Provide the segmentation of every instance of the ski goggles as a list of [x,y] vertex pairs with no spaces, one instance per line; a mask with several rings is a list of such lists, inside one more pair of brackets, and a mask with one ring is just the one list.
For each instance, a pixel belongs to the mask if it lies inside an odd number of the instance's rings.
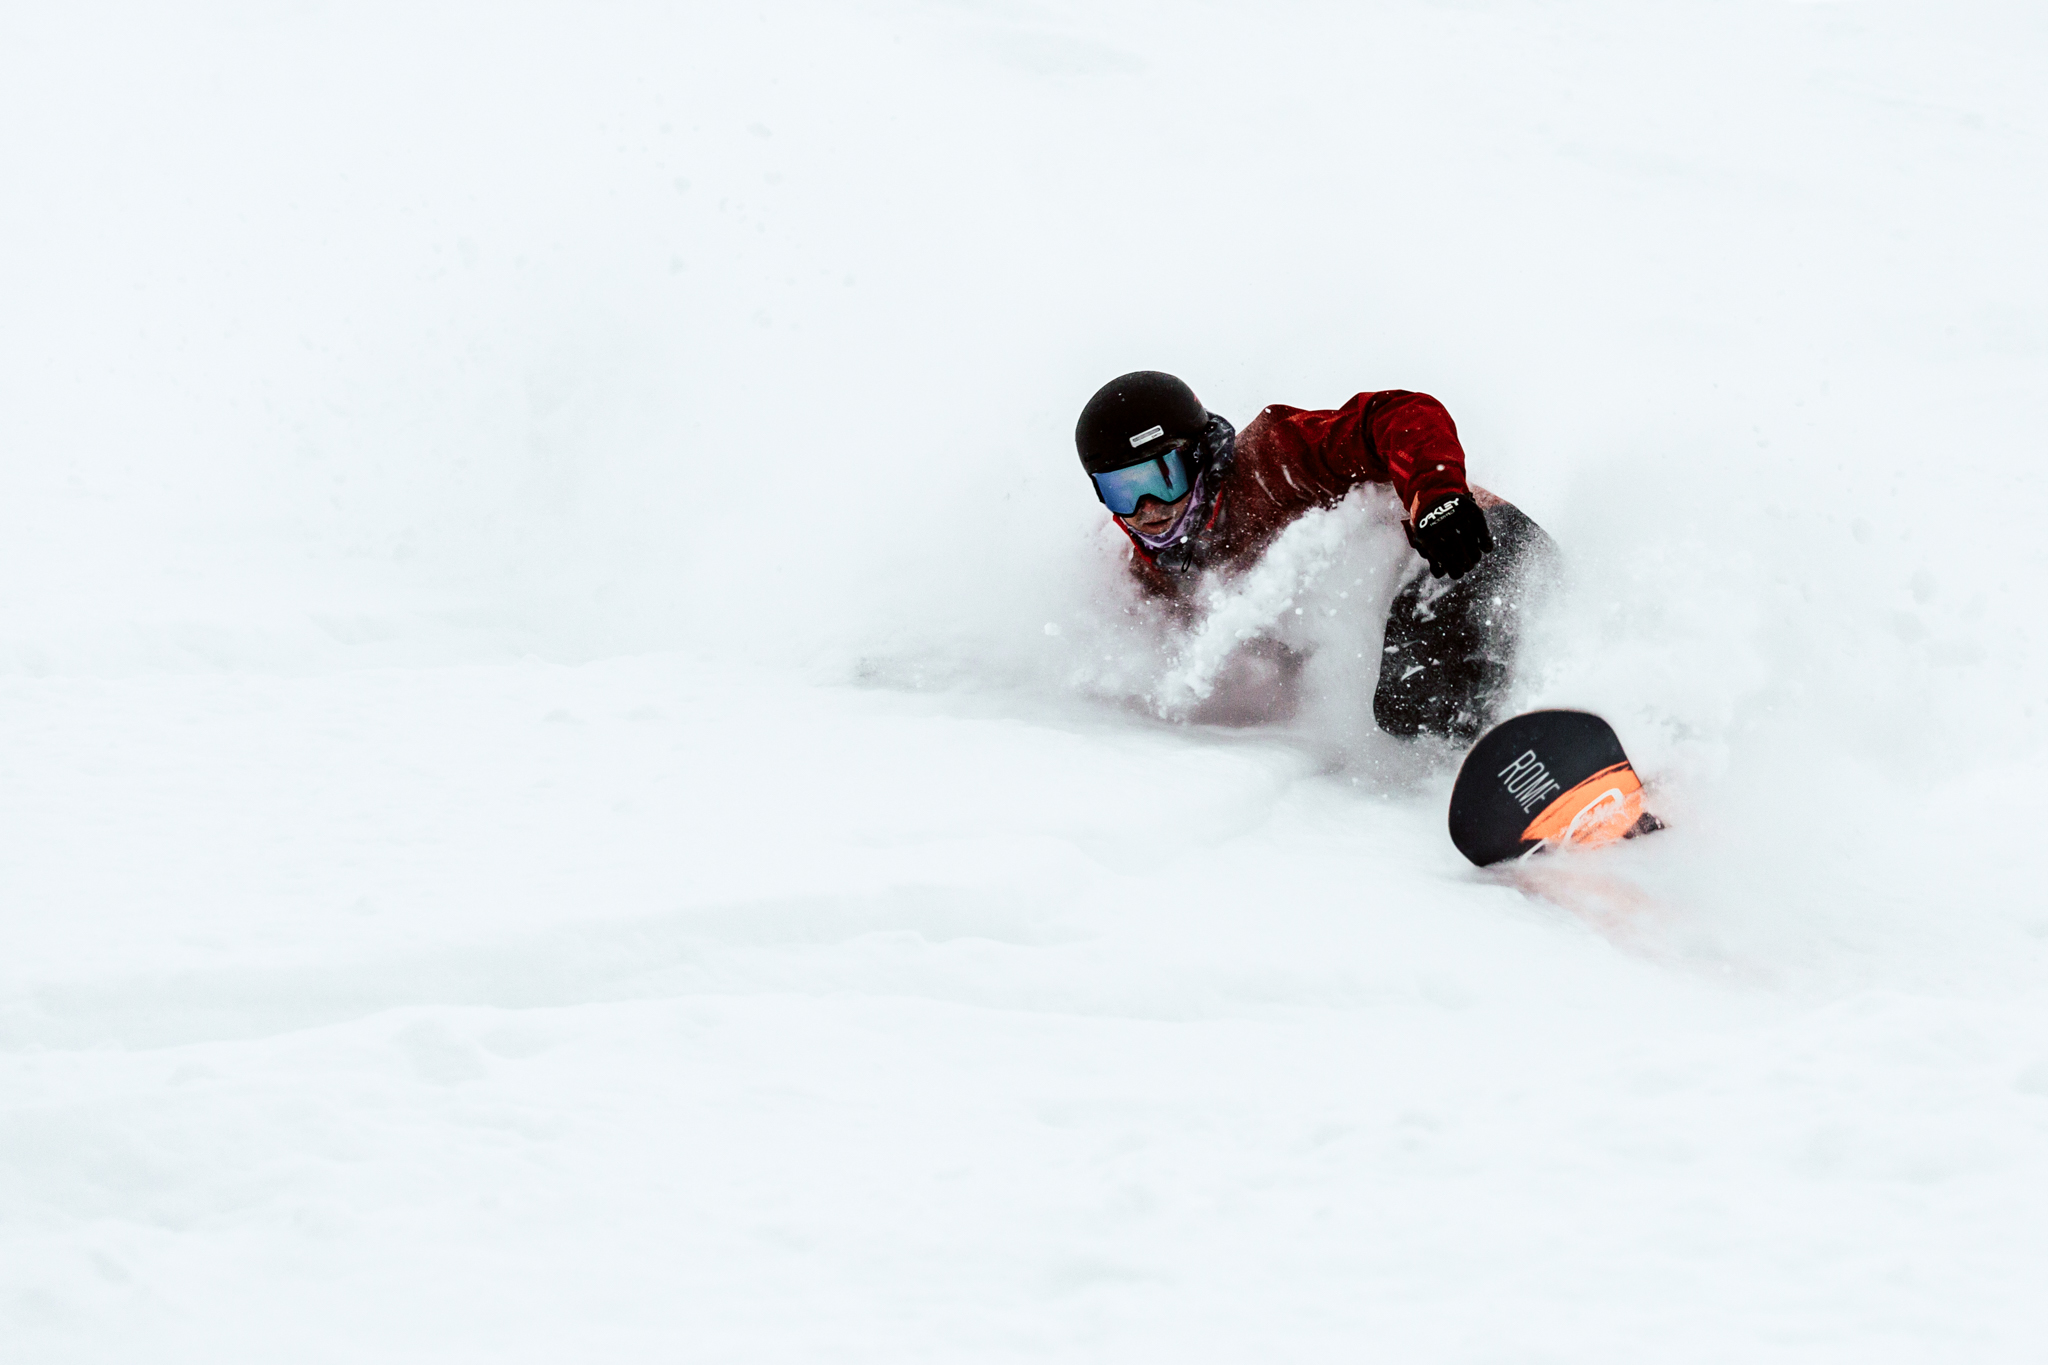
[[1141,499],[1150,496],[1170,505],[1190,492],[1191,482],[1186,469],[1185,444],[1174,444],[1144,463],[1102,473],[1091,473],[1099,498],[1116,516],[1128,516],[1135,512]]

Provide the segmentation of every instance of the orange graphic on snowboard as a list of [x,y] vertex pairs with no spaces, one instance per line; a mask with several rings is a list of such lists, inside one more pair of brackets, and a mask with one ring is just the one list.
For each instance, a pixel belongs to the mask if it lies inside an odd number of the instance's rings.
[[1589,849],[1628,837],[1643,818],[1642,784],[1629,763],[1624,760],[1599,771],[1552,800],[1522,832],[1521,839],[1549,846],[1568,844]]

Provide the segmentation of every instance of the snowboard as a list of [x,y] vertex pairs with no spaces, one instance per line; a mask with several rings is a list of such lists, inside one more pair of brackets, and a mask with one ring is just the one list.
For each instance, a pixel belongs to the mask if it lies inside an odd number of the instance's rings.
[[1485,866],[1561,846],[1593,847],[1663,828],[1662,822],[1642,808],[1642,785],[1611,726],[1597,715],[1569,710],[1545,710],[1521,714],[1500,723],[1481,737],[1463,761],[1452,792],[1447,823],[1453,843],[1474,865]]

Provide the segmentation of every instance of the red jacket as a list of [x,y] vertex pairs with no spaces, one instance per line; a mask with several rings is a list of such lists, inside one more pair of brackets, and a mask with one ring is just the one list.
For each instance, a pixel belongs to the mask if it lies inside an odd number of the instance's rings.
[[[1358,394],[1335,410],[1304,410],[1281,405],[1268,406],[1236,436],[1235,455],[1211,504],[1211,515],[1189,545],[1192,569],[1243,567],[1256,559],[1287,524],[1312,508],[1332,506],[1362,482],[1390,483],[1409,517],[1444,494],[1468,491],[1464,457],[1451,416],[1439,402],[1426,394],[1389,390]],[[1133,536],[1132,572],[1147,589],[1168,596],[1178,595],[1183,578],[1167,571]]]

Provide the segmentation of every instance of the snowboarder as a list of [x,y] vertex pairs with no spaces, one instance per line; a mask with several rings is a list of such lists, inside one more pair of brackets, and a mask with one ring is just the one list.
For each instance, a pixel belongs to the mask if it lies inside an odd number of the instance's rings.
[[[1399,390],[1359,393],[1335,410],[1268,406],[1239,433],[1174,375],[1142,370],[1113,379],[1087,402],[1076,428],[1076,446],[1096,492],[1132,543],[1130,570],[1142,589],[1170,601],[1183,601],[1203,570],[1241,570],[1256,561],[1285,526],[1313,508],[1333,506],[1361,483],[1390,483],[1405,514],[1404,532],[1425,564],[1395,594],[1386,624],[1373,716],[1382,731],[1408,737],[1427,733],[1469,743],[1494,720],[1509,687],[1524,600],[1555,551],[1547,535],[1517,507],[1466,482],[1464,455],[1449,413],[1429,395]],[[1302,658],[1267,641],[1254,650],[1280,662],[1288,694]]]

